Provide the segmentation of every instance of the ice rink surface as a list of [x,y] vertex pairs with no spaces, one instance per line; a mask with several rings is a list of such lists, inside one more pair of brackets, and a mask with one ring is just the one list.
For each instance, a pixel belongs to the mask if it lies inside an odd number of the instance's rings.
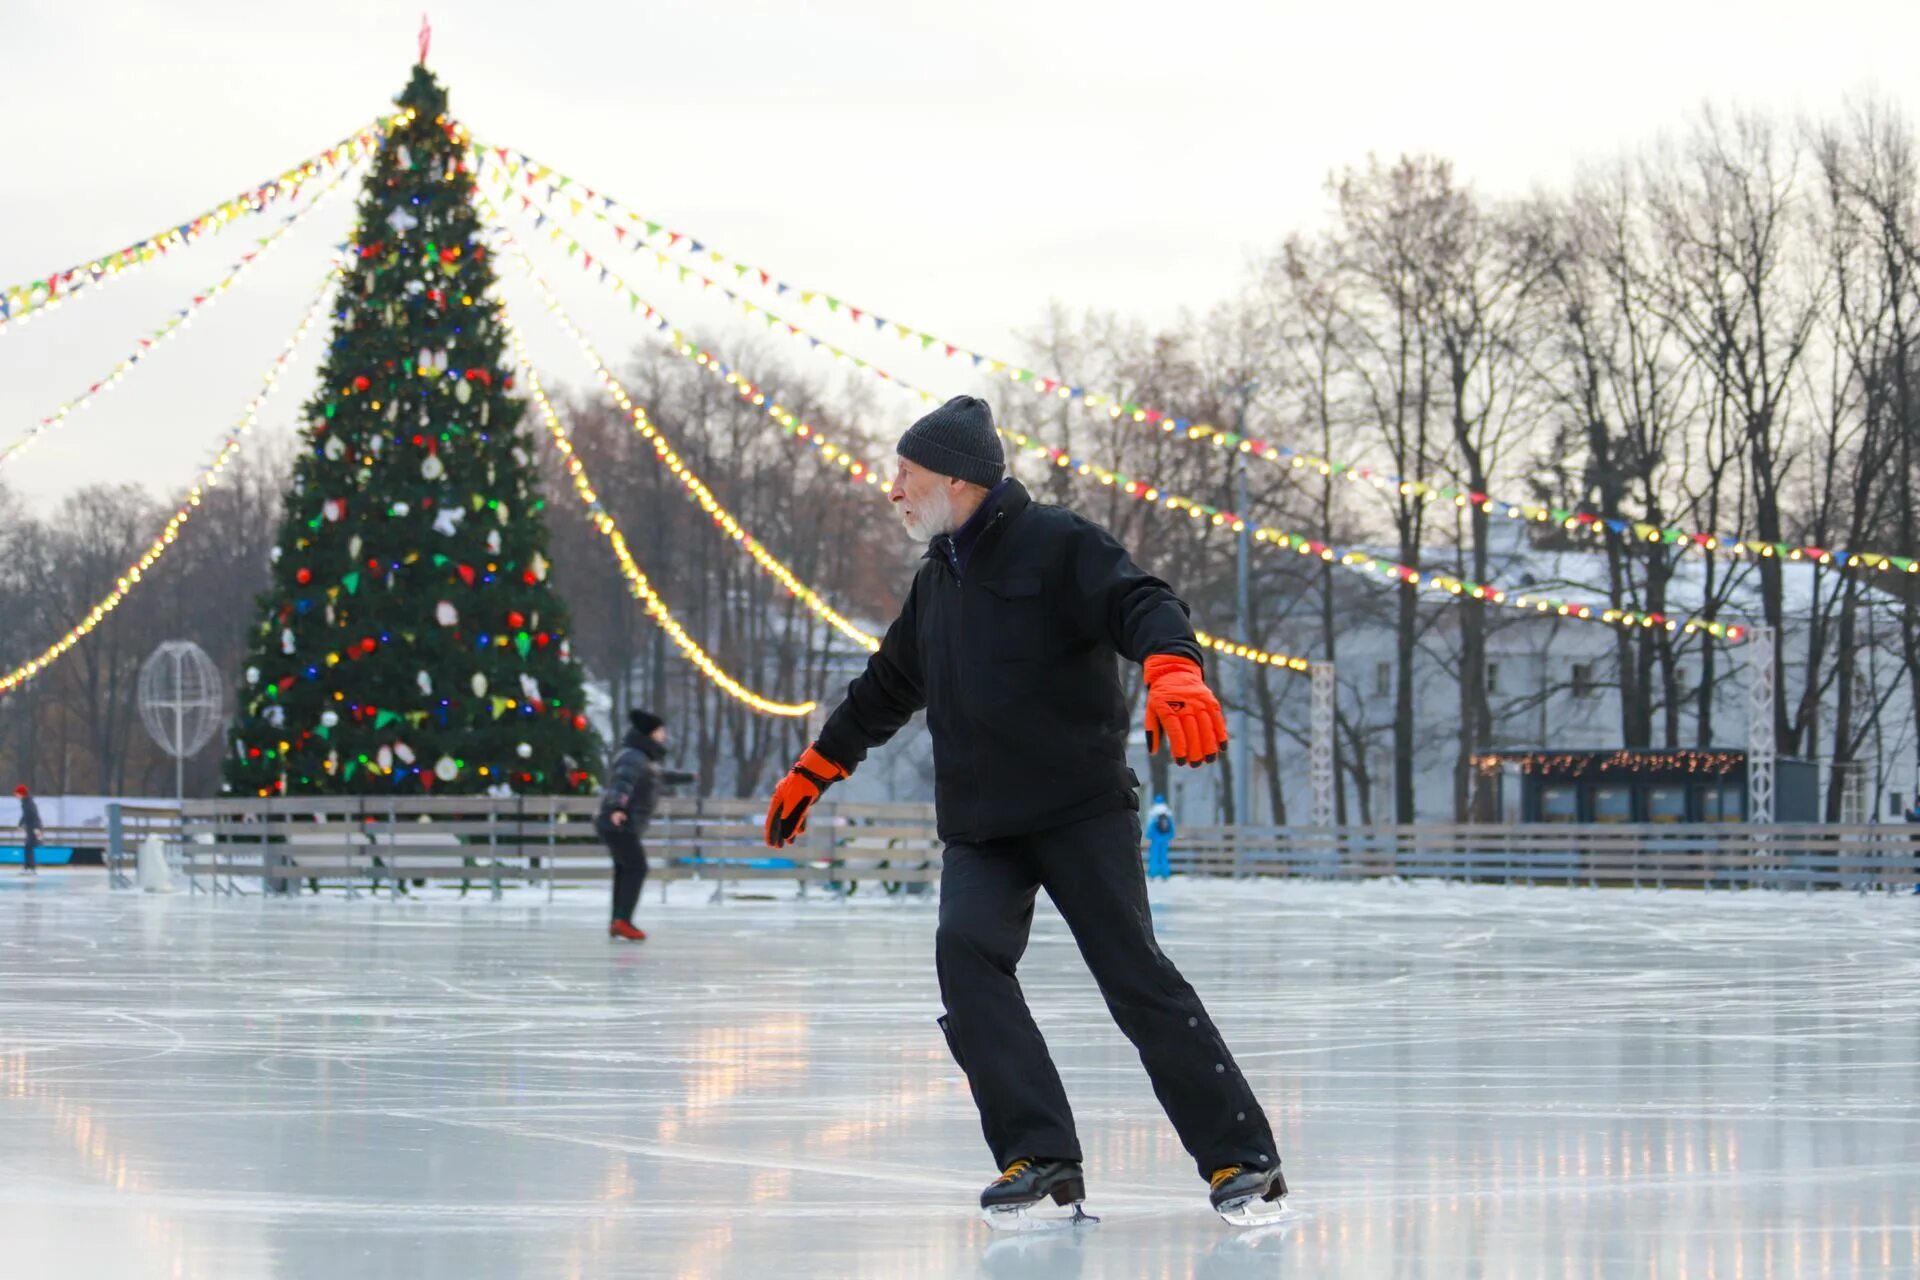
[[992,1234],[972,1207],[992,1169],[963,1082],[935,1028],[931,900],[793,902],[789,885],[715,908],[696,885],[646,895],[644,945],[608,941],[597,889],[547,907],[526,890],[504,901],[208,900],[105,892],[97,868],[0,876],[0,1278],[34,1277],[1293,1277],[1731,1277],[1920,1275],[1920,899],[1403,885],[1181,883],[1153,889],[1163,944],[1205,997],[1274,1121],[1294,1194],[1284,1225],[1238,1234],[1207,1211],[1201,1184],[1050,908],[1043,906],[1022,977],[1077,1107],[1097,1228],[1013,1237]]

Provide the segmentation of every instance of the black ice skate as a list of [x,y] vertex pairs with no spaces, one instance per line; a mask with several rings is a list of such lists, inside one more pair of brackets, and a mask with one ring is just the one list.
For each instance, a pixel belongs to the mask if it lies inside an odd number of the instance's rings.
[[1210,1203],[1224,1220],[1236,1226],[1261,1226],[1279,1221],[1285,1212],[1282,1200],[1289,1192],[1279,1168],[1263,1170],[1234,1165],[1216,1171],[1210,1180]]
[[[1032,1230],[1099,1222],[1097,1218],[1084,1212],[1085,1193],[1082,1166],[1072,1161],[1019,1159],[1012,1162],[1002,1174],[982,1191],[980,1199],[985,1220],[997,1230]],[[1047,1199],[1071,1213],[1033,1212]]]

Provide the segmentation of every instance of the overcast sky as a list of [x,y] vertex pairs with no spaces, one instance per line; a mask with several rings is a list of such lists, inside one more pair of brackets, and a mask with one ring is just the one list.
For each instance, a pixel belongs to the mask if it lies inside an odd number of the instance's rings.
[[[434,3],[432,64],[476,136],[522,149],[744,259],[989,351],[1008,351],[1053,300],[1165,322],[1231,294],[1252,257],[1322,217],[1327,171],[1378,154],[1423,150],[1454,157],[1463,176],[1489,193],[1563,184],[1579,165],[1647,142],[1704,99],[1819,112],[1868,87],[1920,110],[1911,67],[1920,42],[1920,3],[1628,1],[1605,5],[1241,3],[1132,4],[1101,0],[624,3]],[[0,9],[6,80],[0,285],[89,259],[207,208],[372,119],[404,84],[414,52],[418,7],[340,0],[281,5],[204,0],[145,5],[9,0]],[[135,480],[172,494],[196,473],[296,321],[352,208],[337,197],[182,336],[0,476],[39,504],[93,481]],[[0,440],[11,440],[101,374],[247,247],[234,230],[95,297],[0,334]],[[574,272],[566,294],[603,347],[618,350],[640,339]],[[631,274],[676,319],[711,323],[719,314],[644,271]],[[311,384],[311,357],[262,421],[283,432]],[[541,335],[536,349],[554,381],[581,382],[573,348]],[[944,369],[902,361],[939,391]],[[907,419],[911,406],[888,398],[880,411]]]

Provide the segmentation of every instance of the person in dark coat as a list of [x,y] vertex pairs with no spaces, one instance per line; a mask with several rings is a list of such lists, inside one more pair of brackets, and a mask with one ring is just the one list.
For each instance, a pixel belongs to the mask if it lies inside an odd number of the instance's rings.
[[924,707],[934,749],[937,826],[945,847],[935,951],[948,1046],[966,1074],[1001,1176],[981,1196],[990,1216],[1051,1198],[1065,1206],[1084,1195],[1080,1145],[1062,1084],[1015,978],[1041,888],[1064,917],[1119,1026],[1137,1048],[1159,1098],[1222,1212],[1275,1213],[1285,1189],[1277,1147],[1261,1108],[1198,997],[1154,940],[1142,866],[1138,781],[1126,762],[1130,716],[1118,660],[1144,664],[1148,750],[1166,741],[1176,762],[1196,767],[1213,760],[1227,741],[1224,715],[1206,686],[1188,610],[1166,583],[1140,569],[1111,533],[1063,507],[1039,504],[1010,476],[987,403],[962,395],[919,420],[902,437],[891,498],[910,536],[929,545],[899,615],[814,742],[776,787],[765,825],[768,845],[781,848],[803,834],[810,805]]
[[646,878],[648,866],[641,838],[654,812],[660,786],[694,782],[693,774],[661,768],[660,762],[666,755],[667,730],[662,719],[646,711],[637,709],[629,711],[630,728],[610,768],[595,824],[596,830],[606,844],[614,864],[610,936],[634,941],[645,940],[646,934],[631,922]]
[[23,875],[37,875],[37,846],[42,823],[38,809],[29,789],[24,783],[16,787],[15,791],[20,807],[19,825],[23,833]]

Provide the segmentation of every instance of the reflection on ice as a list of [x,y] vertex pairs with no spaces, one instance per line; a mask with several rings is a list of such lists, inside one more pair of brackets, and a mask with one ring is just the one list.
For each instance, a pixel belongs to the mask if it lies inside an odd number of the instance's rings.
[[697,885],[645,906],[646,945],[610,946],[597,893],[558,904],[212,901],[111,895],[77,869],[0,885],[0,1276],[176,1276],[1232,1276],[1743,1277],[1920,1274],[1920,930],[1913,899],[1496,889],[1430,885],[1181,884],[1155,889],[1162,940],[1203,993],[1274,1119],[1294,1192],[1282,1223],[1237,1233],[1219,1221],[1055,917],[1043,906],[1022,979],[1067,1080],[1086,1148],[1092,1228],[1001,1237],[979,1221],[976,1196],[992,1170],[965,1089],[936,1033],[929,902],[707,902]]

